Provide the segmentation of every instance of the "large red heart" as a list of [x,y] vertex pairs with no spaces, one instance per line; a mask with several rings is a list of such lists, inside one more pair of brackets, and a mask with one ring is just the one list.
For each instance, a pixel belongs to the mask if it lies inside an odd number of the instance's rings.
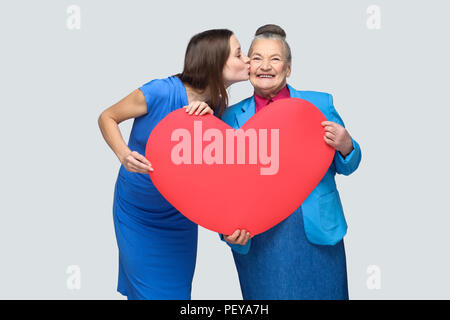
[[[335,150],[324,142],[323,136],[325,131],[320,122],[327,120],[320,110],[308,101],[296,98],[277,100],[261,110],[252,117],[240,128],[242,133],[246,133],[253,138],[245,138],[245,147],[232,135],[238,132],[213,115],[196,116],[187,114],[183,108],[171,112],[155,126],[147,142],[145,156],[152,164],[154,171],[149,173],[151,179],[158,190],[173,206],[189,219],[197,224],[213,231],[228,235],[232,234],[236,229],[244,229],[255,235],[263,232],[285,219],[297,209],[321,180],[330,166]],[[278,145],[278,171],[276,152]],[[251,145],[250,140],[258,142]],[[222,141],[223,148],[219,148]]]

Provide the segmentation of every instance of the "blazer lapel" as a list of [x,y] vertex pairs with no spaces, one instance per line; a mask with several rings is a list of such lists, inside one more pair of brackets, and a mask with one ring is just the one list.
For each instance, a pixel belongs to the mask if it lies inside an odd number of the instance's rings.
[[236,118],[238,126],[238,128],[242,127],[255,113],[255,101],[253,96],[252,98],[248,100],[248,102],[242,105],[240,112],[236,113]]
[[[239,128],[243,126],[255,113],[255,103],[254,96],[252,96],[247,102],[242,105],[240,110],[236,113],[236,120]],[[302,96],[300,92],[296,90],[288,84],[287,85],[290,93],[290,97],[295,98],[302,98]]]
[[302,93],[298,91],[288,84],[287,85],[288,89],[290,93],[290,97],[293,98],[301,98],[302,100],[301,94]]

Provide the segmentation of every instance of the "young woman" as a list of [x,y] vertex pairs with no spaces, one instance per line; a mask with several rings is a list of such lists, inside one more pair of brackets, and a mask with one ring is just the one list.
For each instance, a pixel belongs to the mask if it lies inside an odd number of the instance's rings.
[[[186,52],[183,72],[167,78],[152,80],[134,91],[114,105],[103,111],[98,120],[99,126],[105,140],[122,164],[119,171],[115,186],[113,209],[114,226],[119,252],[119,273],[117,291],[131,299],[191,299],[191,285],[195,267],[197,246],[197,225],[186,218],[164,199],[152,183],[149,176],[156,168],[143,156],[148,138],[153,129],[168,113],[185,106],[187,112],[199,114],[214,113],[220,116],[228,102],[226,88],[236,82],[249,80],[249,59],[241,50],[239,42],[231,31],[224,29],[214,29],[197,34],[190,40]],[[123,140],[118,125],[122,121],[134,118],[133,125],[128,144]]]

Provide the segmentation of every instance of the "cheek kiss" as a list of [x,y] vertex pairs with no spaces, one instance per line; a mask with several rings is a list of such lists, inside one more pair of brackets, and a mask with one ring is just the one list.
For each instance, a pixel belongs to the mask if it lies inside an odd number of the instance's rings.
[[[193,152],[192,151],[192,138],[189,130],[182,128],[173,130],[171,136],[171,141],[180,141],[171,149],[171,159],[174,164],[179,165],[184,164],[188,165],[193,164],[237,164],[246,165],[246,137],[249,141],[248,164],[261,166],[260,171],[260,175],[273,175],[277,174],[279,167],[279,129],[270,129],[270,156],[268,153],[268,129],[259,129],[258,132],[252,128],[246,130],[240,129],[236,130],[232,129],[225,129],[225,141],[221,130],[213,128],[207,129],[203,134],[202,125],[202,121],[194,121]],[[203,148],[204,141],[209,143]],[[235,163],[235,149],[237,158]],[[235,142],[237,140],[236,149]]]

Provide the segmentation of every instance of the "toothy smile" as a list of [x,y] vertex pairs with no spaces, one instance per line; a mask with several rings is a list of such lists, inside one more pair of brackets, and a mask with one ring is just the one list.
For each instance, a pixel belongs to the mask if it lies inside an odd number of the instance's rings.
[[274,76],[275,75],[265,74],[261,74],[257,76],[260,78],[273,78]]

